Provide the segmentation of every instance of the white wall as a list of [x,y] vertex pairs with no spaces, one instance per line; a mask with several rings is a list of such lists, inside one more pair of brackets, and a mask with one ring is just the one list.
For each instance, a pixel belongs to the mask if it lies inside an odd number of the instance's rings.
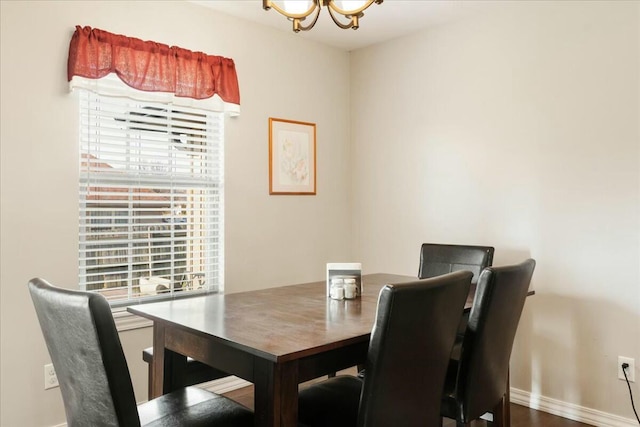
[[[349,174],[348,161],[348,104],[349,54],[302,40],[293,33],[260,28],[183,1],[123,2],[74,1],[34,2],[2,1],[0,5],[1,102],[0,157],[1,208],[0,309],[1,338],[0,371],[0,426],[49,426],[65,422],[59,389],[43,390],[43,365],[50,362],[26,287],[28,279],[38,275],[64,287],[77,287],[77,235],[78,147],[76,99],[67,93],[66,66],[69,40],[76,25],[86,25],[116,33],[234,58],[237,67],[241,92],[242,115],[226,121],[226,291],[231,292],[322,279],[326,262],[350,258]],[[317,123],[318,184],[316,196],[268,196],[268,116]],[[150,329],[121,333],[138,400],[146,400],[146,368],[141,359],[141,349],[151,344]],[[331,64],[332,73],[326,73],[326,65]]]
[[[423,241],[494,245],[496,249],[494,265],[518,262],[530,256],[539,262],[532,282],[537,295],[528,299],[512,359],[512,386],[541,396],[627,418],[633,418],[626,385],[616,375],[617,355],[636,358],[636,378],[640,378],[640,272],[639,8],[638,2],[505,2],[498,11],[436,28],[352,53],[352,131],[355,258],[380,271],[417,274],[419,246]],[[632,388],[637,401],[640,391],[637,381]]]

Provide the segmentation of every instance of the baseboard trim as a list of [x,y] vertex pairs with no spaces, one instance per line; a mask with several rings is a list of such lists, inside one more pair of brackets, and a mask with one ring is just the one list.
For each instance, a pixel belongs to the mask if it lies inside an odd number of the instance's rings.
[[534,395],[529,392],[513,388],[511,388],[511,402],[531,408],[576,421],[600,427],[637,427],[637,422],[634,420],[569,403],[539,395]]

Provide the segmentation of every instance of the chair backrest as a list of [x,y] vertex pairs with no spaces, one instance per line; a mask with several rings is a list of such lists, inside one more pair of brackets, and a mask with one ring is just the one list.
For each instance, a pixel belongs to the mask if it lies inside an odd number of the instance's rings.
[[76,291],[54,287],[42,279],[36,278],[30,281],[28,286],[51,359],[55,369],[63,398],[68,426],[132,426],[136,427],[140,425],[131,378],[114,322],[110,306],[103,296],[95,293]]
[[476,283],[481,272],[485,268],[492,265],[494,252],[494,248],[488,246],[456,245],[444,244],[424,243],[421,247],[418,278],[423,279],[449,273],[455,271],[471,271],[474,275],[471,283]]
[[517,265],[486,268],[480,275],[466,333],[462,345],[454,394],[459,412],[465,420],[474,420],[497,405],[506,390],[510,358],[516,332],[535,267],[535,260],[529,259]]
[[440,402],[451,351],[469,290],[472,274],[468,272],[455,272],[444,276],[407,283],[386,285],[381,291],[379,296],[376,321],[372,331],[366,366],[366,374],[363,386],[357,425],[366,427],[396,425],[406,427],[433,425],[440,425]]

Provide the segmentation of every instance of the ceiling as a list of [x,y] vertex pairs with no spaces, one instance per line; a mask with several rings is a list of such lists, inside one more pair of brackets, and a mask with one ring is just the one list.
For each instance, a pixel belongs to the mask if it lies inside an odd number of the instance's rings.
[[[326,10],[322,11],[314,28],[307,32],[300,32],[294,36],[322,43],[348,51],[364,47],[409,34],[424,28],[459,19],[470,14],[479,12],[506,2],[474,0],[385,0],[381,5],[373,4],[365,11],[358,30],[341,29],[334,24]],[[190,0],[190,1],[229,15],[285,31],[293,33],[291,22],[274,10],[266,11],[262,9],[262,0]]]

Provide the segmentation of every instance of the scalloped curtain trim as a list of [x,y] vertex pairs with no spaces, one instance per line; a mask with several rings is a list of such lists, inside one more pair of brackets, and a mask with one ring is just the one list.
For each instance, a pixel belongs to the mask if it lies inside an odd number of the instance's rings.
[[[134,95],[137,99],[159,101],[207,109],[214,111],[226,111],[236,115],[240,112],[240,96],[235,65],[232,59],[191,51],[181,48],[119,35],[88,27],[77,26],[69,46],[68,69],[68,78],[71,89],[81,87],[107,95],[132,97],[130,87],[136,89],[142,93]],[[118,76],[118,80],[111,78],[108,85],[115,93],[105,93],[97,88],[104,86],[90,81],[112,76]],[[119,80],[120,84],[114,82]]]

